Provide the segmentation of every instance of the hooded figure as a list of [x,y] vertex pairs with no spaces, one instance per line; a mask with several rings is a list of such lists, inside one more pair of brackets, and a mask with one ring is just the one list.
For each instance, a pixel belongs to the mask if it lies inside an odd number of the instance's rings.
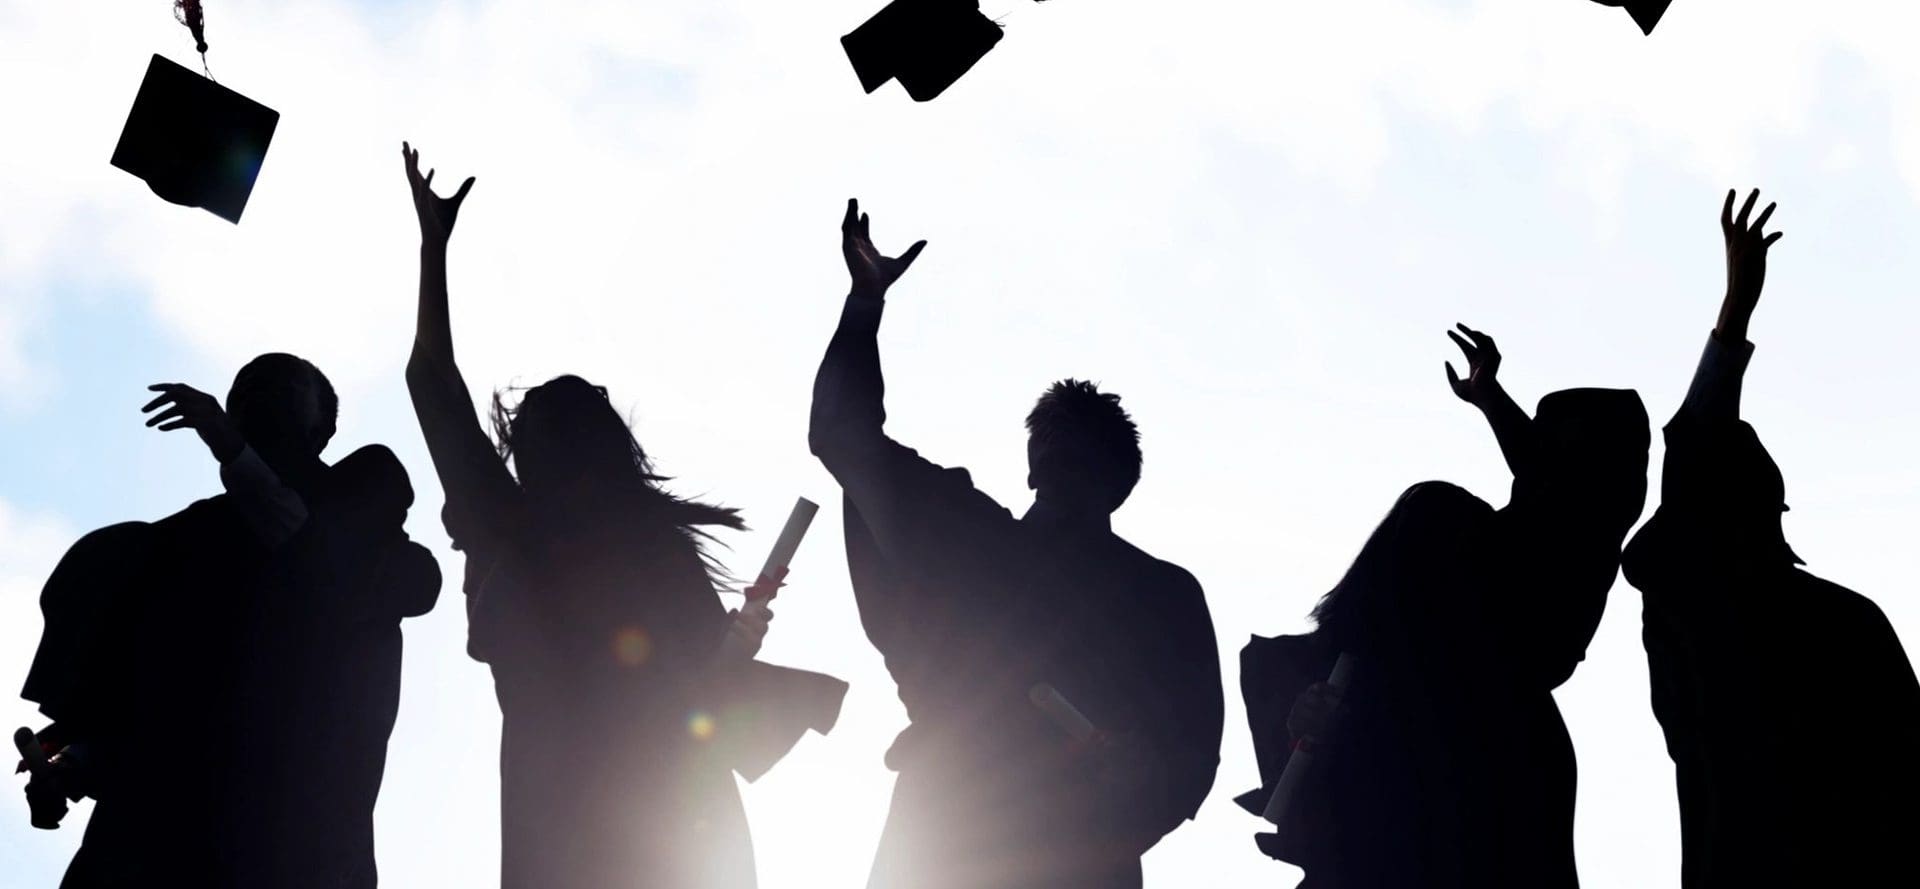
[[1731,192],[1721,221],[1727,238],[1730,281],[1722,312],[1682,405],[1667,427],[1661,506],[1626,548],[1623,572],[1643,596],[1643,637],[1649,664],[1653,706],[1675,766],[1683,839],[1683,885],[1689,889],[1729,889],[1765,886],[1885,886],[1911,867],[1908,850],[1920,830],[1920,685],[1895,631],[1871,599],[1805,572],[1780,525],[1786,506],[1783,476],[1751,426],[1739,418],[1742,380],[1754,348],[1745,335],[1760,294],[1768,246],[1779,236],[1760,233],[1772,206],[1748,226],[1753,197],[1734,221]]
[[[1338,700],[1339,727],[1319,744],[1297,823],[1258,838],[1262,849],[1307,871],[1304,886],[1334,889],[1424,889],[1428,887],[1571,888],[1578,885],[1572,849],[1576,769],[1572,744],[1551,692],[1571,675],[1596,629],[1618,566],[1620,544],[1643,506],[1648,440],[1646,414],[1632,391],[1580,389],[1549,394],[1529,420],[1488,374],[1466,398],[1487,413],[1515,475],[1510,503],[1498,512],[1458,486],[1432,481],[1408,489],[1369,540],[1347,574],[1314,611],[1316,628],[1307,635],[1253,639],[1242,653],[1242,685],[1263,785],[1237,800],[1255,815],[1264,811],[1297,739],[1288,718],[1302,698],[1316,696],[1341,652],[1357,656],[1359,667]],[[1499,360],[1468,349],[1474,366]],[[1492,341],[1472,332],[1479,349],[1491,353]]]

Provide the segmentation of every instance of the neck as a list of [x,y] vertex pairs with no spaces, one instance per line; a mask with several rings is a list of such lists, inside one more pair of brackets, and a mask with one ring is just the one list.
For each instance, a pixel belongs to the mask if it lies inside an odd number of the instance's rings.
[[1023,522],[1047,527],[1086,532],[1111,532],[1111,515],[1106,511],[1037,497],[1023,518]]

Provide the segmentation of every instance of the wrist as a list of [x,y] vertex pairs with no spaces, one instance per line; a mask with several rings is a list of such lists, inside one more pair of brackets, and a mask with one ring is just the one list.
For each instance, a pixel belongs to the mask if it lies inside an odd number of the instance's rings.
[[1496,381],[1491,381],[1475,387],[1470,403],[1484,413],[1491,412],[1506,399],[1503,387]]

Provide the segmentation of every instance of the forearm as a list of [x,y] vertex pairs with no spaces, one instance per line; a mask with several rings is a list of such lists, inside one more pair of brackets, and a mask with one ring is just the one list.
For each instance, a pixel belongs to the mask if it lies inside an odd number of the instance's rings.
[[1517,477],[1529,466],[1533,454],[1532,419],[1502,386],[1495,385],[1476,403],[1492,430],[1510,471]]
[[1705,348],[1680,411],[1681,416],[1698,421],[1733,421],[1739,418],[1741,396],[1745,371],[1753,350],[1753,345],[1745,340],[1743,324],[1717,326]]
[[290,539],[307,522],[308,510],[300,494],[288,487],[251,447],[245,447],[237,456],[221,465],[220,476],[224,486],[244,522],[260,541],[270,548],[276,548]]
[[814,453],[828,460],[837,445],[859,437],[881,435],[885,420],[884,386],[877,339],[884,303],[879,297],[850,294],[843,308],[841,318],[816,375],[811,412],[809,440]]
[[424,242],[420,249],[420,267],[416,335],[413,346],[412,362],[450,368],[454,361],[447,280],[447,246],[443,243]]

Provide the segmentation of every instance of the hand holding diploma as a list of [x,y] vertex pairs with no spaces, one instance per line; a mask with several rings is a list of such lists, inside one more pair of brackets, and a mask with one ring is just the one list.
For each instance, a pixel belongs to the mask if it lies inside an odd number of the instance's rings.
[[1155,763],[1132,732],[1111,733],[1098,728],[1051,684],[1042,682],[1032,686],[1029,695],[1031,702],[1050,717],[1055,724],[1072,739],[1076,747],[1091,753],[1098,768],[1098,776],[1105,783],[1123,788],[1130,788],[1147,783],[1152,773]]
[[58,770],[62,763],[56,758],[50,759],[32,730],[22,726],[14,733],[14,743],[22,759],[16,769],[16,773],[27,772],[30,776],[26,790],[32,826],[38,829],[49,830],[57,829],[67,812],[67,798],[61,787]]
[[748,661],[757,654],[768,631],[773,614],[768,603],[777,593],[789,571],[788,566],[818,509],[817,505],[801,496],[797,501],[755,582],[742,590],[748,600],[741,608],[731,613],[732,620],[722,644],[722,661]]
[[[1340,696],[1350,684],[1356,664],[1353,656],[1341,653],[1327,682],[1318,683],[1302,694],[1288,720],[1289,734],[1294,736],[1293,750],[1262,816],[1280,828],[1275,846],[1301,848],[1304,844],[1298,841],[1311,832],[1310,827],[1298,824],[1304,794],[1302,789],[1311,773],[1316,747],[1335,734],[1340,714]],[[1278,853],[1270,849],[1269,853],[1290,861],[1295,857]]]

